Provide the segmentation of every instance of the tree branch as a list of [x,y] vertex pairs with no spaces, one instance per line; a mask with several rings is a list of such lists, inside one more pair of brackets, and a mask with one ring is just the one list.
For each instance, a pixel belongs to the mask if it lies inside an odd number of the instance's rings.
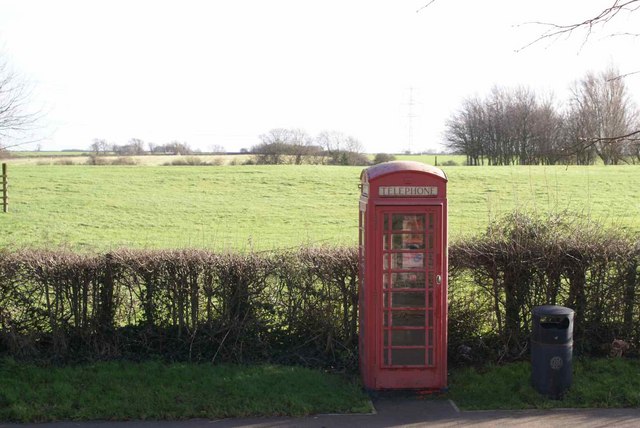
[[438,0],[431,0],[431,1],[417,10],[416,13],[420,13],[423,9],[425,9],[430,6]]
[[547,27],[548,29],[538,37],[515,52],[519,52],[546,39],[555,38],[565,35],[569,36],[576,30],[581,29],[585,29],[586,33],[583,45],[587,42],[592,32],[594,26],[607,23],[617,16],[622,11],[632,12],[640,9],[640,0],[615,0],[611,6],[604,9],[597,15],[579,22],[563,25],[553,23],[536,21],[524,23],[529,24],[538,25]]

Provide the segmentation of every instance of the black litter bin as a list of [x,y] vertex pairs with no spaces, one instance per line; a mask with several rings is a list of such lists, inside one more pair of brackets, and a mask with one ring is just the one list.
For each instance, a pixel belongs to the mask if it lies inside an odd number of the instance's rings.
[[539,393],[554,399],[561,399],[572,383],[572,358],[574,310],[565,307],[552,305],[545,305],[533,308],[533,321],[531,341],[532,376],[532,385]]

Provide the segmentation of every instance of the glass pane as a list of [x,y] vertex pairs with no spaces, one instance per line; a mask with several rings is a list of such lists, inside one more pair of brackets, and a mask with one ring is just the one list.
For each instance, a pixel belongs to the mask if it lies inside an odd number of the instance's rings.
[[433,250],[434,248],[434,239],[433,235],[430,234],[428,237],[428,249]]
[[431,290],[430,289],[428,296],[429,296],[428,305],[429,308],[433,308],[434,304],[433,298],[434,299],[433,291]]
[[433,289],[433,288],[435,284],[435,275],[433,272],[429,272],[427,278],[427,285],[428,289]]
[[388,214],[384,214],[384,230],[387,231],[389,230],[389,216]]
[[403,273],[392,273],[391,276],[392,283],[392,287],[397,288],[425,288],[425,280],[426,274],[423,272],[405,272]]
[[429,269],[433,269],[434,263],[434,257],[433,253],[429,253],[428,256],[428,265]]
[[383,274],[383,288],[389,288],[391,284],[389,282],[389,275],[387,274]]
[[425,214],[392,214],[392,230],[395,231],[403,230],[408,231],[421,231],[425,230]]
[[425,365],[425,349],[392,349],[391,352],[392,365],[418,365],[422,366]]
[[431,328],[433,325],[433,310],[430,309],[428,312],[428,318],[429,322],[428,324]]
[[383,249],[385,250],[389,250],[389,242],[388,236],[387,234],[383,234]]
[[392,234],[392,249],[398,250],[415,249],[425,249],[425,238],[423,234]]
[[392,311],[392,326],[412,326],[425,327],[425,311]]
[[428,215],[429,221],[429,228],[430,230],[434,228],[434,215],[435,214],[431,213]]
[[397,308],[401,307],[412,308],[425,308],[425,292],[393,292],[391,295],[392,307]]
[[383,261],[383,267],[385,270],[389,268],[389,257],[390,259],[390,265],[391,269],[424,269],[425,265],[425,258],[423,253],[393,253],[395,254],[385,255]]
[[429,349],[428,352],[427,366],[428,365],[434,365],[434,362],[433,349]]
[[384,356],[384,365],[390,365],[389,360],[389,351],[385,349],[383,352]]
[[[425,346],[425,330],[394,330],[386,332],[391,334],[391,340],[392,346]],[[385,347],[387,344],[387,339],[385,336]]]
[[390,255],[388,254],[384,254],[383,257],[383,269],[385,270],[389,269],[389,265]]
[[389,312],[387,311],[385,311],[383,317],[383,326],[388,326]]
[[428,330],[428,344],[429,346],[433,346],[433,330],[429,329],[431,330]]

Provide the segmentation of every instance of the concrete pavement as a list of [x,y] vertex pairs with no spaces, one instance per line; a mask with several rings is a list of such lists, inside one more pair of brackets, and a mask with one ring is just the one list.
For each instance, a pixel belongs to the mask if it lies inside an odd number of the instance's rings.
[[227,428],[236,427],[269,428],[299,427],[304,428],[405,427],[418,427],[422,426],[437,427],[560,427],[564,428],[573,427],[589,428],[610,427],[640,427],[640,409],[592,409],[582,410],[574,409],[552,410],[502,411],[478,411],[460,412],[451,400],[429,399],[407,396],[382,395],[374,398],[375,413],[354,415],[319,415],[300,418],[260,418],[176,421],[135,421],[113,422],[106,421],[84,422],[62,422],[39,424],[10,424],[0,423],[0,428],[147,428],[155,427],[166,428]]

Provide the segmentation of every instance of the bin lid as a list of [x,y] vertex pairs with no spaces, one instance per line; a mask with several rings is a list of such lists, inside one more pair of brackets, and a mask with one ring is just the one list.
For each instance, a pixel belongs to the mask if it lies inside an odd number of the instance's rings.
[[565,307],[557,305],[544,305],[538,306],[533,308],[533,314],[539,316],[566,316],[571,315],[575,312],[572,309]]

